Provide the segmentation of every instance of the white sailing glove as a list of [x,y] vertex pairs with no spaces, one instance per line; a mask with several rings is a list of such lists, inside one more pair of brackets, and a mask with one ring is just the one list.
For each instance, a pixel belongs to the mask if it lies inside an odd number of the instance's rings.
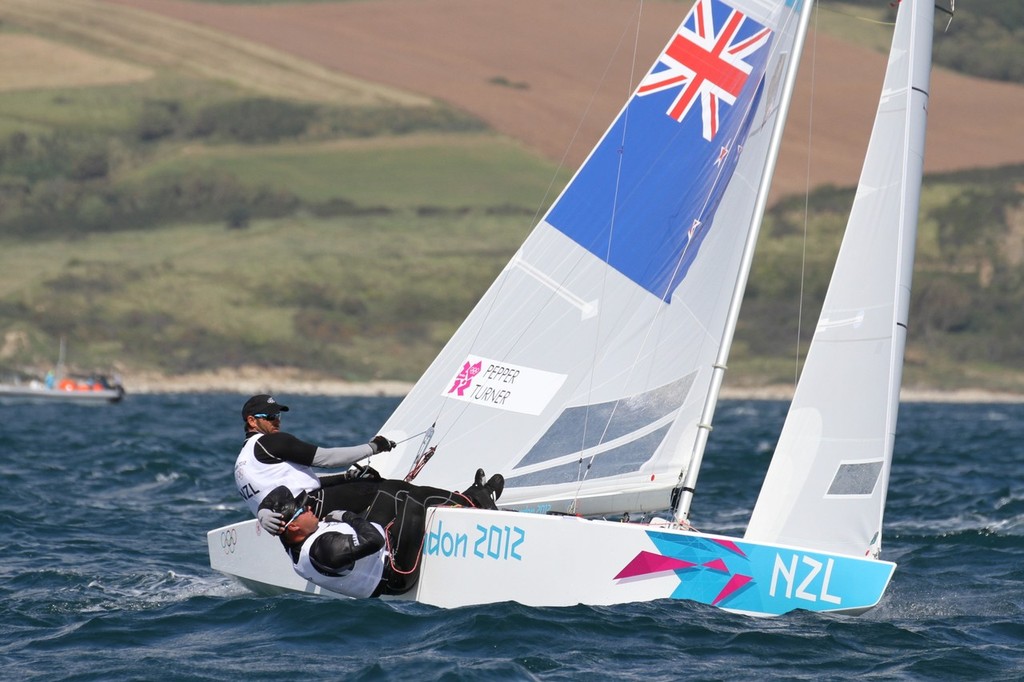
[[257,517],[261,526],[268,532],[274,535],[279,535],[284,531],[285,525],[285,520],[283,515],[275,512],[268,508],[264,508],[257,511]]

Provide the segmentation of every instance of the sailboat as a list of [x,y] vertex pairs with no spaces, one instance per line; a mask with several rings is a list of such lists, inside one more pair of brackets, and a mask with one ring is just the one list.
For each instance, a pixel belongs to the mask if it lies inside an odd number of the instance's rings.
[[[444,608],[510,600],[534,606],[603,605],[666,599],[691,600],[739,613],[772,616],[798,609],[858,614],[880,602],[896,565],[881,558],[882,521],[895,437],[923,160],[934,10],[931,0],[901,1],[885,79],[860,183],[827,297],[772,461],[743,538],[698,532],[690,525],[690,507],[723,380],[811,12],[811,3],[800,0],[697,0],[597,146],[470,315],[380,430],[401,445],[372,463],[383,475],[454,490],[477,466],[506,476],[500,511],[441,507],[430,510],[418,585],[405,597]],[[251,520],[208,532],[211,565],[259,592],[286,590],[326,593],[295,575],[280,545]]]
[[93,404],[116,403],[123,399],[125,391],[118,378],[99,373],[83,374],[72,374],[68,372],[65,363],[66,340],[61,336],[57,364],[42,378],[34,377],[28,378],[17,377],[11,380],[0,382],[0,404],[23,403],[60,403]]

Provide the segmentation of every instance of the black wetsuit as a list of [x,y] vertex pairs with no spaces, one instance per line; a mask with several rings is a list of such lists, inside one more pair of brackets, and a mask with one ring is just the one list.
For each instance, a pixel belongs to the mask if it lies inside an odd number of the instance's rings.
[[[334,510],[361,512],[369,506],[375,497],[380,481],[367,479],[351,479],[343,473],[318,477],[321,485],[320,489],[309,493],[308,500],[315,514],[321,518]],[[288,433],[279,431],[261,436],[255,449],[255,458],[265,464],[273,464],[283,461],[288,461],[311,468],[318,446],[304,441]],[[246,433],[246,440],[257,433],[253,431]]]
[[[354,479],[343,473],[318,476],[322,488],[309,494],[314,513],[320,518],[335,510],[350,511],[363,514],[368,520],[385,525],[402,514],[405,499],[409,499],[424,507],[446,504],[469,506],[480,505],[476,500],[470,500],[462,493],[425,486],[421,486],[395,479],[382,479],[374,475]],[[288,433],[278,431],[260,436],[255,453],[256,459],[266,464],[272,464],[284,460],[312,468],[317,446],[306,442]],[[246,438],[253,436],[256,432],[248,432]],[[379,491],[384,494],[377,500]],[[372,514],[367,511],[374,505]]]

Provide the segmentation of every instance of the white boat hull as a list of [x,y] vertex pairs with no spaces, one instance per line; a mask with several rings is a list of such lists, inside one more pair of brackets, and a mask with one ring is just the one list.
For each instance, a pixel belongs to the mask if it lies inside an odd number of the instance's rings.
[[92,404],[112,403],[119,402],[125,395],[124,389],[71,390],[51,389],[43,387],[34,387],[30,385],[0,385],[0,403],[61,403]]
[[283,549],[279,539],[265,532],[256,520],[249,520],[209,531],[207,535],[211,567],[236,578],[247,587],[258,594],[271,595],[287,592],[301,592],[329,595],[333,594],[300,577],[293,571],[291,562]]
[[[558,516],[456,508],[434,508],[429,516],[418,586],[406,598],[445,608],[508,601],[534,606],[606,605],[669,599],[695,601],[739,613],[772,616],[798,609],[856,614],[879,603],[896,566],[890,562],[745,541],[738,539],[648,525]],[[278,540],[265,533],[254,520],[211,531],[208,538],[212,568],[236,577],[254,591],[266,594],[292,591],[331,595],[296,575]]]

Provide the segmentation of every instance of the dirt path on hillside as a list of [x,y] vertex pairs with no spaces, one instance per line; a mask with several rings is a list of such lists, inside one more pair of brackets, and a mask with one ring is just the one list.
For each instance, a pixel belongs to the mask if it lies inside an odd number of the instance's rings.
[[[430,99],[372,81],[359,80],[338,69],[301,58],[266,43],[231,35],[221,30],[127,6],[104,4],[97,0],[0,0],[0,22],[16,30],[0,36],[0,88],[51,87],[71,87],[146,79],[152,72],[148,69],[169,66],[267,95],[348,105],[424,106]],[[28,29],[76,43],[75,47],[17,32]],[[99,55],[108,51],[119,56],[124,62]],[[134,59],[139,65],[125,63]]]
[[[378,0],[332,4],[260,6],[219,5],[171,0],[104,0],[109,3],[146,9],[255,41],[354,76],[444,100],[486,120],[494,129],[517,139],[556,161],[564,157],[571,168],[582,161],[628,95],[635,30],[631,29],[638,3],[633,0]],[[773,190],[775,196],[804,190],[809,167],[814,184],[855,185],[884,74],[884,56],[820,33],[809,37]],[[1024,86],[969,79],[937,68],[932,79],[926,172],[937,172],[1024,162]],[[642,28],[637,37],[635,72],[647,69],[686,10],[679,3],[644,2]],[[808,163],[809,122],[814,120],[809,142],[815,153]],[[609,65],[609,53],[621,44],[616,62]]]

